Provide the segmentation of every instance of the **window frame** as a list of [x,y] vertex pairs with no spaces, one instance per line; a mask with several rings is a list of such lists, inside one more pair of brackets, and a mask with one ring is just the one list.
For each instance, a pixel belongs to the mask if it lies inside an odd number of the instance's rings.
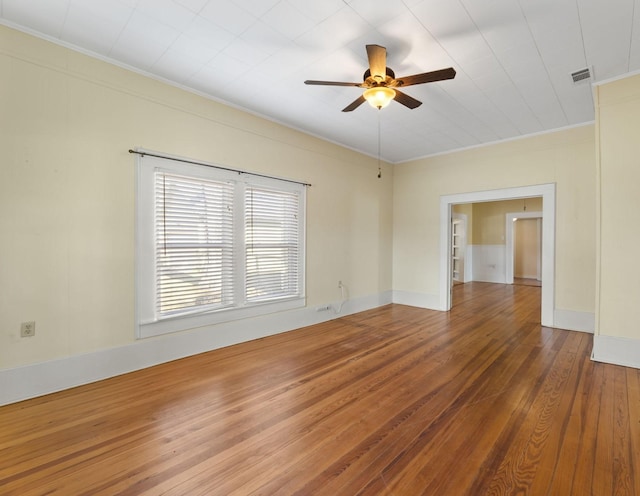
[[[305,274],[306,204],[306,186],[294,182],[216,168],[214,163],[210,167],[147,155],[139,155],[136,160],[136,213],[135,292],[136,296],[135,307],[136,338],[144,338],[242,319],[306,306]],[[229,307],[160,318],[156,312],[155,304],[156,290],[155,211],[155,174],[157,170],[193,178],[230,182],[234,184],[233,205],[233,227],[234,237],[233,258],[234,276],[232,280],[235,288],[233,305]],[[247,303],[245,294],[236,292],[244,288],[245,268],[246,263],[244,201],[246,186],[251,186],[279,191],[295,192],[299,196],[298,213],[298,293],[294,296],[254,303]]]

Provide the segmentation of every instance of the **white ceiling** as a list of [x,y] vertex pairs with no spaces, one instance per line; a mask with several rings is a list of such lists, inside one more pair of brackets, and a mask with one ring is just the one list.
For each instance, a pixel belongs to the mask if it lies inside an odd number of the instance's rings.
[[[575,85],[570,73],[591,66],[595,83],[640,69],[640,7],[635,0],[0,0],[0,22],[161,78],[373,156],[378,154],[378,124],[381,130],[380,152],[383,159],[395,163],[442,152],[593,121],[595,115],[590,81]],[[453,80],[408,87],[403,91],[424,103],[413,111],[395,102],[379,112],[365,104],[349,114],[340,111],[363,91],[354,87],[309,86],[302,83],[307,79],[360,82],[368,64],[364,45],[377,44],[387,47],[387,64],[399,77],[453,66],[458,73]]]

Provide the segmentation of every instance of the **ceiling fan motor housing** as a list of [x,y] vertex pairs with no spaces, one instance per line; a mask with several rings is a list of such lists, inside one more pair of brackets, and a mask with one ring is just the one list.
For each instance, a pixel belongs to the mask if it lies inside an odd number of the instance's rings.
[[371,70],[369,69],[366,70],[363,75],[363,80],[367,87],[383,85],[387,85],[395,80],[395,74],[393,70],[386,66],[386,77],[384,81],[381,81],[380,78],[376,78],[375,76],[371,76]]

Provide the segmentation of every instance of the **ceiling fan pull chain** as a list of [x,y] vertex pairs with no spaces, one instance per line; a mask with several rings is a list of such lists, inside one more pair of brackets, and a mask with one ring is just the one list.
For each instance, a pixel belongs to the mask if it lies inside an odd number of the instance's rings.
[[378,108],[378,160],[378,178],[381,178],[381,174],[380,153],[380,139],[381,141],[380,122],[381,119],[380,114],[380,108]]

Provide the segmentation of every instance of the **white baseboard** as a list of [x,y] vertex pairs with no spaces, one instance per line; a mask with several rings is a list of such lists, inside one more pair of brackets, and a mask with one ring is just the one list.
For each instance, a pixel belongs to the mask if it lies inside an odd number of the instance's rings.
[[317,311],[318,305],[210,326],[138,341],[127,345],[9,369],[0,370],[0,406],[82,385],[223,347],[323,322],[392,303],[392,291],[381,293],[346,301],[339,314],[335,313],[340,303],[333,303],[329,311]]
[[592,356],[592,360],[600,362],[618,365],[640,369],[640,340],[627,338],[602,335],[595,335]]
[[435,295],[405,291],[394,290],[392,298],[393,302],[394,303],[434,310],[443,310],[440,306],[440,301],[439,296]]
[[595,327],[595,317],[594,313],[555,309],[554,312],[554,323],[553,327],[566,330],[581,331],[581,332],[594,333]]

